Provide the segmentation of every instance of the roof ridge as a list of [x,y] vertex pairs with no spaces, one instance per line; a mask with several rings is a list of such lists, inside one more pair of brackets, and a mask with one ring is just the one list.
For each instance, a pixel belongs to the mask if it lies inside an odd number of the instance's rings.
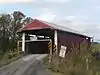
[[42,20],[38,20],[40,21],[52,24],[54,25],[63,27],[74,31],[81,32],[76,30],[63,26],[62,26],[59,24],[60,25],[53,23]]
[[34,18],[36,19],[33,19],[33,21],[23,27],[19,30],[18,31],[18,32],[22,32],[24,28],[31,24],[32,23],[36,21],[38,21],[47,25],[50,27],[55,29],[58,30],[69,32],[75,34],[82,35],[80,36],[91,37],[89,36],[88,36],[84,33],[71,29],[64,26],[59,25],[61,24],[57,25],[57,24],[46,21],[38,19]]
[[[47,21],[36,19],[39,21],[49,25],[52,27],[55,27],[52,25],[58,26],[64,28],[60,30],[62,30],[71,32],[77,34],[85,36],[88,36],[84,33],[73,29],[63,26],[53,23]],[[59,27],[59,29],[60,29],[60,28]]]

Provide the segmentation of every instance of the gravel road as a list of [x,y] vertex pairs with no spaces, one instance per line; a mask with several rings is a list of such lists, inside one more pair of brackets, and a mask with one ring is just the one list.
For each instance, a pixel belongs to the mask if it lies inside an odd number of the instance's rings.
[[51,75],[50,71],[48,71],[42,63],[41,60],[46,56],[48,55],[44,54],[35,54],[33,55],[28,55],[22,58],[21,58],[18,60],[8,65],[1,68],[0,69],[0,75]]

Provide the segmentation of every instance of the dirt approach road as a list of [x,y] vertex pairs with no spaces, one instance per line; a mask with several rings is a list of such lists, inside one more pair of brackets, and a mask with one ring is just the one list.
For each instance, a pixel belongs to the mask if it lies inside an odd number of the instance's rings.
[[37,54],[33,55],[28,55],[10,64],[4,67],[0,68],[0,75],[51,75],[50,71],[48,71],[42,63],[41,60],[46,56],[48,55],[45,54]]

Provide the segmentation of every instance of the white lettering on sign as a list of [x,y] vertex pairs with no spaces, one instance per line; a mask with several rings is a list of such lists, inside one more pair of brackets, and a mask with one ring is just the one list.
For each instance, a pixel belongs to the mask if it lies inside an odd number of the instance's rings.
[[59,56],[64,58],[65,56],[67,47],[65,46],[61,46],[61,47],[60,51]]

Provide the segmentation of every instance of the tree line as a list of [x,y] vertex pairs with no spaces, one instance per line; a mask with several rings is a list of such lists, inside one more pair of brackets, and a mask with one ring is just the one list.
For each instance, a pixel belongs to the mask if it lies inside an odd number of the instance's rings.
[[21,35],[19,34],[17,34],[17,32],[23,25],[27,25],[28,24],[32,21],[34,20],[30,17],[28,17],[23,13],[19,11],[14,11],[14,12],[10,14],[4,13],[6,14],[0,14],[0,52],[5,53],[6,51],[13,50],[17,48],[17,41],[21,39]]

